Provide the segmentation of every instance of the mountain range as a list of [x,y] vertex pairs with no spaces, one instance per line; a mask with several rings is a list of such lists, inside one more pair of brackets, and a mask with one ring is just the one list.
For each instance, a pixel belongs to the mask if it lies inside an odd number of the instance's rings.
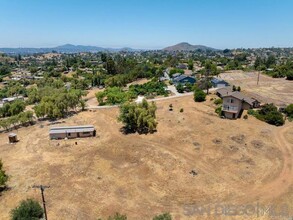
[[[43,53],[47,53],[55,51],[55,52],[62,53],[71,53],[90,52],[94,53],[96,52],[107,51],[111,52],[126,51],[131,51],[129,52],[138,51],[144,51],[141,49],[135,49],[127,47],[123,48],[107,48],[95,46],[74,45],[70,44],[67,44],[59,46],[50,48],[0,48],[0,52],[10,54],[26,54]],[[201,45],[192,45],[188,43],[184,42],[171,46],[167,47],[161,50],[168,51],[194,51],[199,49],[204,51],[209,50],[216,50],[216,49],[209,47]]]
[[75,45],[69,44],[59,46],[50,48],[0,48],[0,52],[4,53],[13,54],[25,54],[44,53],[48,53],[54,51],[60,53],[72,53],[89,52],[96,53],[94,52],[107,51],[113,52],[122,51],[141,51],[138,49],[134,49],[126,47],[124,48],[106,48],[94,46]]
[[217,50],[217,49],[209,47],[202,45],[192,45],[186,42],[184,42],[171,46],[165,48],[162,50],[169,51],[187,51],[204,50],[202,51],[210,50],[214,51]]

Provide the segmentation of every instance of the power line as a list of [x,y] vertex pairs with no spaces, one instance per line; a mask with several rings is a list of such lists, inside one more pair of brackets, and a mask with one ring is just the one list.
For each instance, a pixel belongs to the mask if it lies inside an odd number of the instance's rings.
[[46,205],[45,200],[44,191],[46,188],[50,188],[50,186],[37,185],[33,185],[35,186],[32,186],[32,188],[39,188],[41,191],[43,205],[45,217],[45,220],[48,220],[47,216]]

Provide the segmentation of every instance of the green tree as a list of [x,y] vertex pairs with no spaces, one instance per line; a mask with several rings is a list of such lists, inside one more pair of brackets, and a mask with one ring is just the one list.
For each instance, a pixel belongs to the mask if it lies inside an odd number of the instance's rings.
[[85,110],[87,105],[86,104],[85,100],[80,100],[79,105],[82,111],[84,111]]
[[37,220],[42,218],[44,213],[42,208],[38,202],[32,199],[29,199],[21,201],[20,205],[11,211],[11,219],[14,220]]
[[155,113],[157,108],[156,107],[155,102],[150,104],[144,99],[141,104],[140,102],[139,104],[133,103],[126,103],[121,106],[120,107],[120,114],[118,118],[118,120],[122,122],[125,125],[124,128],[126,132],[150,133],[151,133],[156,130],[157,124],[156,117]]
[[0,115],[1,117],[5,117],[10,116],[10,112],[11,104],[9,103],[5,103],[1,109],[0,107]]
[[31,111],[25,111],[27,112],[23,112],[18,115],[18,121],[22,124],[31,123],[33,120],[33,112]]
[[176,89],[179,93],[183,93],[184,91],[184,86],[180,83],[176,85]]
[[9,111],[10,114],[8,115],[16,115],[23,111],[24,111],[25,107],[25,103],[23,101],[19,100],[15,100],[15,101],[11,103]]
[[38,118],[42,118],[46,116],[46,103],[44,102],[42,102],[37,105],[35,105],[33,109],[34,109],[35,113]]
[[96,97],[100,105],[108,104],[112,105],[119,104],[123,103],[133,98],[133,95],[130,93],[123,91],[122,88],[116,87],[107,87],[104,91],[96,93]]
[[266,61],[266,66],[267,68],[272,67],[276,64],[276,59],[274,55],[269,55]]
[[286,79],[289,80],[293,80],[293,70],[289,70],[286,74]]
[[19,116],[17,115],[15,115],[8,118],[10,124],[12,124],[15,128],[16,126],[19,122]]
[[1,121],[0,119],[0,127],[1,127],[6,130],[8,130],[9,129],[11,125],[10,121],[6,119],[2,119]]
[[193,62],[192,60],[189,60],[188,64],[188,68],[189,70],[193,70],[194,69]]
[[257,56],[256,60],[255,61],[254,66],[256,70],[260,70],[260,68],[263,64],[264,63],[262,59],[260,58],[262,57]]
[[108,73],[109,74],[113,75],[117,73],[114,60],[113,61],[112,57],[108,57],[106,63],[106,69]]
[[10,74],[11,70],[10,69],[8,66],[0,66],[0,76],[2,76]]
[[280,126],[284,124],[284,118],[281,112],[279,112],[277,108],[274,104],[270,103],[272,104],[267,104],[265,105],[259,110],[255,113],[255,111],[253,115],[260,120],[261,120],[273,125]]
[[277,111],[272,111],[265,115],[265,117],[264,117],[266,122],[273,125],[280,126],[284,124],[284,119],[282,113],[281,113]]
[[8,179],[8,176],[3,169],[3,164],[1,158],[0,160],[0,189],[2,189],[6,187],[6,183]]
[[106,62],[107,60],[107,54],[103,53],[102,52],[101,57],[102,62]]
[[202,102],[206,100],[206,93],[203,91],[199,89],[196,89],[194,92],[194,101],[197,102]]

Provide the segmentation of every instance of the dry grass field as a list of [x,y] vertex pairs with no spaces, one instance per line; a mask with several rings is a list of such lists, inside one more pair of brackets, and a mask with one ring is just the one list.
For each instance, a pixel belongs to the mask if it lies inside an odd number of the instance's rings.
[[[158,213],[171,212],[175,220],[182,219],[275,219],[268,216],[256,217],[258,216],[219,217],[188,215],[185,207],[204,206],[218,204],[242,205],[251,204],[287,204],[293,217],[293,123],[287,123],[281,127],[271,126],[252,117],[247,119],[229,120],[220,119],[215,113],[211,100],[204,103],[195,103],[191,97],[181,97],[177,99],[161,101],[157,103],[158,132],[147,135],[132,134],[124,135],[118,130],[123,126],[117,122],[118,108],[83,112],[61,121],[60,125],[76,125],[93,124],[97,130],[97,137],[71,140],[50,141],[48,138],[49,122],[40,122],[33,126],[16,130],[20,141],[14,145],[8,144],[7,132],[0,134],[0,157],[9,176],[9,190],[2,193],[0,197],[0,219],[9,219],[9,211],[25,198],[34,198],[41,201],[40,192],[30,187],[35,184],[51,185],[45,192],[49,219],[68,220],[97,220],[100,216],[104,218],[116,212],[127,214],[129,220],[148,220]],[[170,102],[174,107],[173,111],[168,111]],[[185,111],[180,113],[181,107]],[[189,172],[193,170],[194,176]]]
[[263,103],[270,103],[272,102],[277,105],[285,105],[293,103],[293,81],[289,81],[284,78],[273,78],[263,74],[260,74],[259,85],[257,85],[257,80],[258,72],[229,71],[226,72],[219,75],[221,78],[228,81],[232,85],[240,86],[244,92],[253,97],[257,99]]

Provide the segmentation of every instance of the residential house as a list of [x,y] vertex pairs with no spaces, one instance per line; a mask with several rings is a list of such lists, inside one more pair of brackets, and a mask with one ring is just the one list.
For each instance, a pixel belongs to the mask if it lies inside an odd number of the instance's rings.
[[84,126],[78,126],[60,127],[52,127],[49,132],[49,135],[50,139],[62,139],[69,138],[67,139],[78,138],[87,137],[96,136],[96,131],[93,125],[86,125]]
[[211,79],[211,83],[214,88],[221,88],[229,86],[229,83],[220,78],[215,77]]
[[221,97],[223,100],[222,112],[225,117],[231,119],[235,119],[241,117],[243,110],[246,110],[258,107],[260,103],[256,100],[246,96],[242,93],[237,91],[233,91],[231,92],[227,92],[226,94],[222,93]]
[[181,69],[185,69],[183,70],[187,69],[187,65],[182,63],[180,64],[179,65],[178,63],[177,68]]
[[180,76],[173,77],[172,80],[173,84],[176,85],[180,84],[185,85],[187,83],[194,84],[196,81],[195,77],[184,75],[178,75]]

